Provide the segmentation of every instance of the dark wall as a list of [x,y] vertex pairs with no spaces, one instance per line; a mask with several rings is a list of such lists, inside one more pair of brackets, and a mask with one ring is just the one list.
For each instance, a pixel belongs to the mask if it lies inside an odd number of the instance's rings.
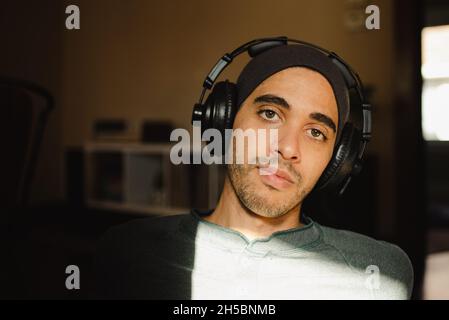
[[46,130],[40,155],[31,196],[31,202],[43,202],[62,198],[62,186],[60,172],[62,172],[61,152],[62,148],[62,111],[60,106],[62,45],[62,31],[64,27],[65,15],[60,0],[52,0],[28,1],[22,0],[9,0],[1,2],[0,17],[0,41],[2,50],[0,50],[0,75],[32,81],[49,90],[56,99],[56,107],[50,116]]

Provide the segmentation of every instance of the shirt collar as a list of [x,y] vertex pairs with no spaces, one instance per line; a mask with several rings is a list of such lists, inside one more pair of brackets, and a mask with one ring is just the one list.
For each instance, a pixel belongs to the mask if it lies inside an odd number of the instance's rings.
[[201,211],[197,209],[192,209],[184,221],[182,226],[183,232],[188,234],[197,243],[206,243],[210,245],[233,250],[240,250],[245,249],[257,253],[264,254],[268,252],[275,252],[301,249],[305,249],[313,245],[321,239],[321,230],[317,224],[311,219],[303,214],[301,219],[305,225],[272,233],[270,236],[250,240],[241,232],[207,221],[203,217],[212,213],[213,209],[205,211]]

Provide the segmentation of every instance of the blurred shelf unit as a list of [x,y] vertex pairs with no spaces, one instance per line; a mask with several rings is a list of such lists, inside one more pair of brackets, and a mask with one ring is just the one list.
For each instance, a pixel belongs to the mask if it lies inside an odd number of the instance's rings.
[[206,209],[215,207],[223,185],[225,171],[222,165],[188,164],[173,165],[170,160],[170,152],[172,144],[113,143],[89,143],[84,146],[85,190],[85,202],[87,207],[153,215],[168,215],[188,212],[191,208]]

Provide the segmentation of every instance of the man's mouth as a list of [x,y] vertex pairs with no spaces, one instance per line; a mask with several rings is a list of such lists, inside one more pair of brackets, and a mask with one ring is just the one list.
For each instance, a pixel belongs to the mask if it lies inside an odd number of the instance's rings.
[[259,171],[259,175],[263,183],[272,187],[276,189],[284,189],[288,188],[294,183],[293,180],[288,172],[284,170],[279,169],[267,174],[260,174],[260,172]]

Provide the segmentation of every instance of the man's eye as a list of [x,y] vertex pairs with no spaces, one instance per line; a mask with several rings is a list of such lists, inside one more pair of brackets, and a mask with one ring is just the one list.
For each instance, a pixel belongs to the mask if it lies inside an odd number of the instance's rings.
[[258,114],[264,119],[270,121],[272,121],[276,119],[276,117],[279,118],[278,114],[274,111],[269,109],[266,109],[258,111]]
[[310,131],[310,135],[314,138],[318,140],[324,141],[328,139],[327,138],[320,130],[314,128],[307,130]]

